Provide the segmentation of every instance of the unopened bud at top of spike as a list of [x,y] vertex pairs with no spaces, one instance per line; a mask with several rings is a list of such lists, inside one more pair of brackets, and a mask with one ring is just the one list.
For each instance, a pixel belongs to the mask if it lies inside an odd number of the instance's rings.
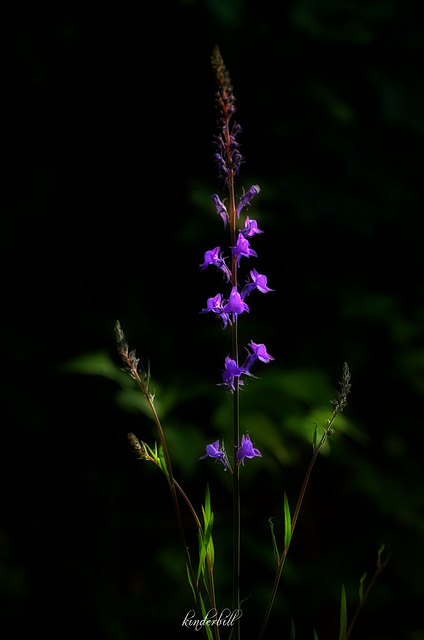
[[215,46],[211,60],[218,86],[218,89],[215,95],[216,99],[216,105],[219,112],[219,118],[218,123],[219,131],[219,135],[214,136],[214,141],[217,150],[213,157],[217,163],[219,177],[223,178],[226,184],[230,178],[238,175],[240,167],[243,161],[243,157],[239,150],[239,144],[236,138],[237,134],[241,132],[241,128],[239,124],[234,122],[230,130],[230,121],[236,110],[232,82],[223,60],[218,46]]

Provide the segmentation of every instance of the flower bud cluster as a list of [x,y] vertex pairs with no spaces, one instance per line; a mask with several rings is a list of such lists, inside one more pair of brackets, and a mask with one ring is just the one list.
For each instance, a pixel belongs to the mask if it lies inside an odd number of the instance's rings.
[[[213,156],[213,158],[217,165],[219,177],[223,179],[227,183],[230,171],[234,175],[238,175],[242,163],[244,159],[239,149],[240,143],[237,142],[236,137],[242,130],[239,124],[234,122],[232,126],[231,131],[226,137],[226,125],[222,122],[222,134],[214,136],[214,143],[216,147],[216,151]],[[232,115],[235,111],[234,104],[228,108],[228,112]]]
[[219,177],[223,179],[226,185],[228,184],[230,176],[238,175],[242,163],[244,159],[239,149],[240,145],[237,139],[238,134],[242,131],[241,126],[236,122],[232,123],[231,130],[229,123],[233,116],[236,112],[235,101],[231,79],[226,68],[218,47],[215,47],[212,58],[212,66],[215,72],[218,87],[215,97],[216,104],[220,116],[218,122],[218,134],[213,138],[216,151],[213,157],[217,165]]

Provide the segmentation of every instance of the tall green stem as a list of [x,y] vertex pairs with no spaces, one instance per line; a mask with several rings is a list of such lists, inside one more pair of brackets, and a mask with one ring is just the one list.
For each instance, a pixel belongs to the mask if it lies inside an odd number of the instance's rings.
[[[235,378],[234,391],[234,432],[233,436],[234,444],[234,459],[233,482],[233,611],[240,609],[240,514],[239,467],[236,456],[239,444],[239,391],[238,378]],[[234,640],[238,640],[240,636],[240,618],[238,618],[235,624],[234,631]]]
[[[234,459],[233,482],[233,611],[240,609],[240,501],[239,478],[239,465],[236,457],[239,446],[240,439],[239,428],[239,379],[235,376],[233,399],[234,404],[233,413],[233,447]],[[230,221],[231,243],[232,247],[236,245],[236,212],[234,188],[234,172],[230,169],[228,177],[228,185],[230,205]],[[238,318],[235,313],[232,322],[232,357],[238,367]],[[237,258],[235,254],[232,257],[232,287],[237,289]],[[240,636],[240,618],[238,618],[233,629],[233,636],[234,640],[239,640]],[[226,135],[228,139],[227,149],[229,150],[230,146],[229,141],[229,129],[227,120]]]

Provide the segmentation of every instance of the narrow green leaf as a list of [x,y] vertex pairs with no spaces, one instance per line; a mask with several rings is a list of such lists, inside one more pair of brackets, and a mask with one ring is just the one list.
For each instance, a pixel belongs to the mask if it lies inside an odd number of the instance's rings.
[[[203,619],[204,620],[205,620],[207,616],[207,614],[202,596],[199,591],[199,594]],[[207,636],[208,636],[208,640],[213,640],[213,637],[210,625],[206,624],[204,626]]]
[[206,486],[205,503],[205,507],[202,506],[202,510],[204,522],[204,531],[202,536],[199,536],[199,562],[197,574],[197,581],[199,581],[200,575],[204,573],[204,569],[207,552],[208,553],[211,566],[213,569],[214,557],[214,548],[212,538],[212,531],[214,518],[213,513],[211,510],[210,496],[209,485]]
[[314,640],[319,640],[318,636],[315,630],[315,629],[313,630],[314,636]]
[[159,445],[158,453],[159,465],[162,470],[164,472],[169,484],[169,476],[163,451],[163,449],[162,445]]
[[381,555],[385,549],[385,545],[383,544],[378,551],[377,563],[377,567],[378,573],[381,573],[387,565],[391,557],[392,553],[390,551],[387,555],[386,558],[383,563],[381,559]]
[[385,548],[385,544],[382,544],[380,548],[378,550],[377,563],[377,567],[380,572],[384,567],[385,565],[383,567],[381,560],[381,556]]
[[277,563],[279,562],[280,558],[280,557],[276,540],[274,532],[274,525],[272,521],[272,518],[270,518],[269,521],[271,532],[273,546],[274,556]]
[[213,524],[214,518],[213,514],[211,514],[205,531],[204,534],[204,544],[207,546],[211,537],[212,533]]
[[359,597],[361,603],[363,599],[363,584],[367,576],[367,572],[366,572],[361,576],[360,580],[359,589]]
[[315,427],[313,437],[313,449],[316,449],[317,443],[317,433],[318,425],[319,424],[315,423]]
[[215,557],[214,545],[213,540],[211,535],[208,545],[207,552],[209,559],[211,572],[213,570]]
[[344,584],[342,586],[341,598],[340,621],[340,627],[339,640],[345,640],[347,631],[347,609],[346,594]]
[[158,454],[157,453],[157,444],[155,441],[155,445],[153,450],[149,445],[148,446],[145,442],[144,445],[145,447],[150,456],[154,459],[155,462],[160,468],[161,466]]
[[[206,548],[209,543],[210,538],[211,538],[214,519],[214,514],[212,513],[211,512],[207,520],[205,517],[204,522],[203,543]],[[203,513],[205,516],[204,512]]]
[[206,556],[207,547],[202,540],[202,544],[199,551],[199,561],[197,573],[197,583],[199,582],[200,576],[200,575],[204,573],[204,569]]
[[212,531],[214,519],[213,513],[211,513],[210,519],[204,536],[204,540],[205,552],[207,551],[211,563],[211,567],[213,567],[214,559],[214,547],[212,537]]
[[205,526],[207,526],[207,521],[209,521],[210,516],[211,512],[211,508],[210,493],[209,486],[207,483],[206,487],[205,496],[205,505],[204,512],[205,522]]
[[295,640],[295,626],[293,620],[291,620],[291,634],[290,638],[291,640]]
[[286,493],[284,493],[284,548],[286,551],[289,547],[291,539],[291,519],[290,510]]
[[190,574],[189,567],[187,563],[186,564],[187,576],[190,587],[191,587],[194,599],[196,600],[196,596],[194,586],[191,579]]

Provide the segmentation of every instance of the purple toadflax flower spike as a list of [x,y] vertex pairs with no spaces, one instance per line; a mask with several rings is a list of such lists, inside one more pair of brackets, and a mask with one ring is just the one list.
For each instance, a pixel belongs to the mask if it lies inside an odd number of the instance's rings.
[[208,457],[215,458],[217,462],[223,463],[225,471],[229,468],[229,464],[225,450],[221,450],[219,446],[219,440],[218,440],[212,444],[206,445],[206,454],[200,457],[199,459],[204,459]]
[[241,446],[237,453],[237,460],[240,461],[244,466],[244,459],[247,458],[251,459],[256,456],[261,457],[263,456],[258,449],[254,448],[251,442],[249,434],[245,436],[243,433],[241,442]]

